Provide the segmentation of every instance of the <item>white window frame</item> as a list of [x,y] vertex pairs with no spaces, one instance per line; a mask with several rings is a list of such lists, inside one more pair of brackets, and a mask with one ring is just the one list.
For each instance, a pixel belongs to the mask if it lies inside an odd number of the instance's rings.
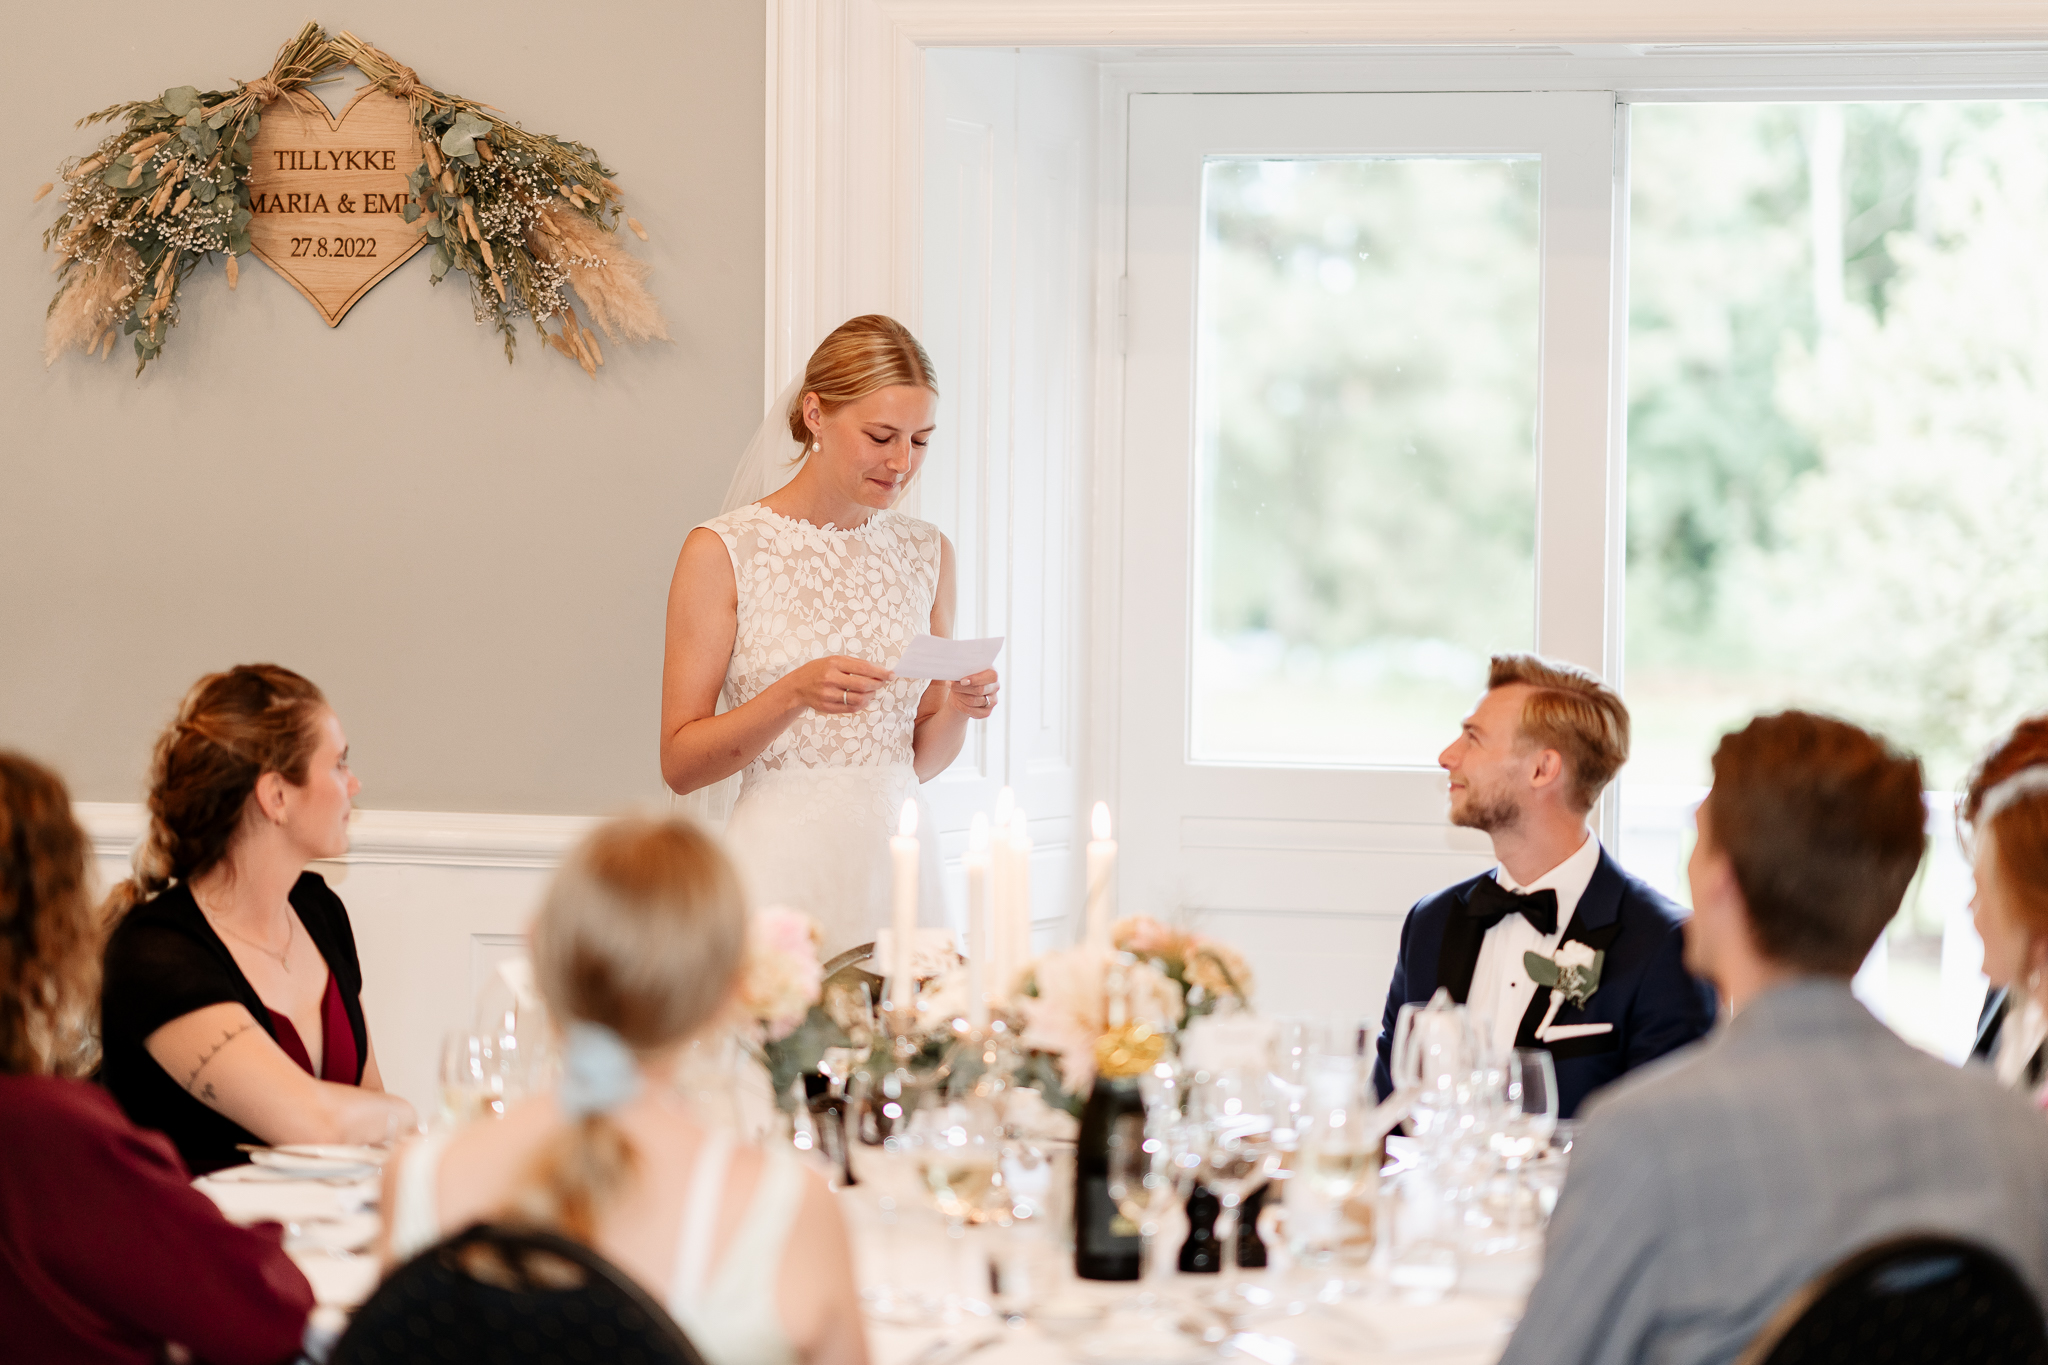
[[[1091,50],[1101,62],[1094,439],[1080,501],[1090,617],[1078,662],[1084,749],[1081,780],[1089,797],[1116,797],[1117,575],[1095,570],[1119,563],[1122,379],[1116,344],[1121,306],[1125,114],[1132,93],[1606,90],[1618,99],[1616,173],[1626,176],[1626,107],[1633,102],[2048,98],[2048,11],[2033,0],[1973,0],[1937,7],[1920,0],[1686,0],[1649,11],[1626,0],[1572,0],[1534,12],[1521,0],[1480,0],[1454,8],[1363,5],[1354,0],[782,0],[768,0],[765,29],[768,58],[764,399],[778,390],[830,326],[859,311],[886,310],[917,326],[921,314],[922,52],[935,47],[1056,46]],[[1617,681],[1621,662],[1626,441],[1626,239],[1626,194],[1615,195],[1615,235],[1602,650]]]

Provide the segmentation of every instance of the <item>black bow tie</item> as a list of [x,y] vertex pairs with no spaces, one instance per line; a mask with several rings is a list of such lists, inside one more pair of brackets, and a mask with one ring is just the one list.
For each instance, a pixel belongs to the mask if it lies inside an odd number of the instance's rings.
[[1547,889],[1525,893],[1512,892],[1489,877],[1474,884],[1464,911],[1468,916],[1481,921],[1480,932],[1485,933],[1509,914],[1520,913],[1535,928],[1547,937],[1557,930],[1557,899],[1555,891]]

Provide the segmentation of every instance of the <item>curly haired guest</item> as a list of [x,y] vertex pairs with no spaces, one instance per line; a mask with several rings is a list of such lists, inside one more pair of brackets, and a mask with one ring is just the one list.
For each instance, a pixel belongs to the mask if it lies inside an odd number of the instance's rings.
[[383,1199],[387,1260],[404,1260],[479,1219],[551,1226],[601,1252],[663,1303],[710,1365],[866,1365],[868,1355],[846,1231],[830,1190],[788,1151],[747,1147],[699,1123],[677,1091],[674,1073],[690,1042],[718,1024],[739,993],[747,935],[746,905],[735,868],[709,835],[684,822],[620,818],[594,831],[555,877],[531,932],[534,972],[552,1018],[565,1026],[564,1078],[553,1091],[516,1104],[502,1120],[433,1134],[402,1150],[386,1167]]
[[2005,992],[2004,1022],[1989,1056],[2000,1084],[2030,1093],[2038,1107],[2048,1107],[2048,766],[2033,766],[2000,783],[1986,795],[1977,814],[1974,839],[1975,923],[1984,946],[1983,968],[1994,989]]
[[[2028,768],[2048,765],[2048,713],[2025,718],[1989,746],[1970,773],[1955,814],[1960,843],[1966,852],[1973,851],[1983,809],[1992,790]],[[2007,977],[1993,974],[1988,960],[1985,968],[1991,979],[1970,1056],[1974,1059],[1989,1061],[2002,1050],[2001,1035],[2011,1002]],[[1977,903],[1980,921],[1983,915],[1981,898]]]
[[190,1168],[202,1173],[242,1161],[241,1144],[380,1142],[417,1126],[411,1105],[384,1092],[360,1004],[361,972],[346,909],[309,862],[346,852],[351,801],[358,790],[340,721],[315,685],[286,668],[260,663],[206,676],[191,689],[156,746],[150,782],[148,830],[135,856],[135,875],[111,894],[102,1010],[103,1080],[133,1121],[169,1135]]
[[197,1190],[168,1142],[131,1126],[102,1090],[78,1078],[96,1061],[90,1025],[99,979],[97,919],[86,892],[87,844],[60,779],[26,758],[0,751],[0,1133],[0,1353],[10,1360],[141,1364],[164,1358],[169,1342],[218,1365],[255,1365],[296,1357],[314,1299],[305,1279],[270,1235],[232,1225]]

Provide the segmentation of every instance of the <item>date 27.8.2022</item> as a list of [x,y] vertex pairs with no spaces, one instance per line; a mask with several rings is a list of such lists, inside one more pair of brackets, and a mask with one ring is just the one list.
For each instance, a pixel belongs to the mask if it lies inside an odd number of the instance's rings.
[[377,242],[373,237],[361,238],[291,237],[291,258],[308,257],[352,257],[375,258]]

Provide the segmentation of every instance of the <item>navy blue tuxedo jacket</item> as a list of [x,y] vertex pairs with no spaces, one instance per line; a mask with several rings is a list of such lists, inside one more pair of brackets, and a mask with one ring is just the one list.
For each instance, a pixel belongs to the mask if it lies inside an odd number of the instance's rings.
[[[1583,1008],[1566,1004],[1555,1017],[1555,1025],[1612,1023],[1606,1034],[1561,1040],[1547,1045],[1556,1065],[1561,1117],[1572,1117],[1588,1094],[1627,1072],[1705,1035],[1715,1022],[1717,1003],[1713,987],[1690,976],[1683,967],[1683,909],[1644,883],[1626,873],[1603,848],[1597,868],[1560,942],[1581,942],[1606,954],[1598,987]],[[1417,903],[1408,914],[1386,1002],[1375,1070],[1375,1086],[1383,1099],[1391,1090],[1389,1053],[1396,1018],[1403,1003],[1428,1001],[1441,985],[1460,1003],[1465,1002],[1484,935],[1479,920],[1464,913],[1472,888],[1487,874],[1458,883]],[[1533,1036],[1548,1008],[1551,990],[1539,986],[1525,1013],[1516,1042],[1518,1047],[1546,1047]]]

